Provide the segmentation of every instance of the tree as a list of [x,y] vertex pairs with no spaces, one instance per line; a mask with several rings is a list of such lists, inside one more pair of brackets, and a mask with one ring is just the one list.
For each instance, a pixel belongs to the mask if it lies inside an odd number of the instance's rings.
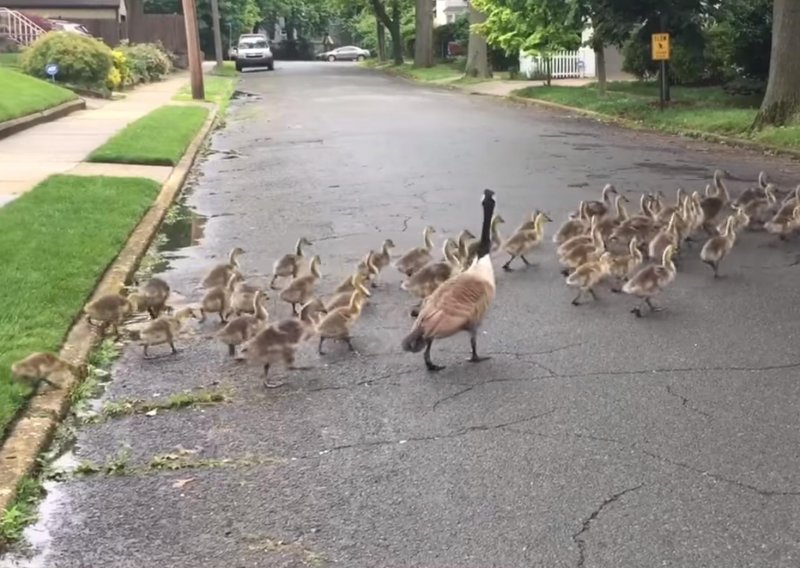
[[800,118],[800,46],[800,0],[775,0],[773,10],[773,32],[769,75],[766,92],[760,109],[753,124],[753,128],[761,128],[768,125],[782,126]]
[[400,0],[391,0],[391,17],[388,12],[383,0],[370,0],[376,17],[389,31],[392,40],[393,56],[393,60],[396,65],[403,65],[403,41],[401,31],[401,27],[402,13]]
[[485,22],[475,25],[476,31],[485,37],[488,42],[505,50],[509,54],[530,53],[542,56],[547,67],[548,85],[550,81],[550,61],[549,56],[552,51],[576,49],[580,45],[581,29],[580,22],[575,21],[575,10],[567,3],[562,0],[473,0],[475,7],[486,14]]
[[430,0],[415,0],[415,33],[414,56],[414,63],[415,67],[431,67],[433,64],[433,17]]
[[486,79],[490,78],[492,74],[488,63],[487,40],[480,30],[480,26],[485,25],[487,17],[485,13],[476,8],[474,0],[469,3],[469,22],[470,26],[465,74],[470,77]]

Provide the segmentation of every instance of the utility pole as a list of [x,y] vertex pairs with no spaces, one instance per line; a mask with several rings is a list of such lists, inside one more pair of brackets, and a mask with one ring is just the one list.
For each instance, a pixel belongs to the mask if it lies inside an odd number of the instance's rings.
[[217,69],[221,69],[223,65],[222,48],[219,8],[218,0],[211,0],[212,16],[212,20],[214,41],[216,61],[216,65]]
[[199,36],[196,7],[195,0],[182,0],[182,5],[184,14],[190,75],[192,98],[196,100],[205,100],[202,67],[202,63],[200,59]]

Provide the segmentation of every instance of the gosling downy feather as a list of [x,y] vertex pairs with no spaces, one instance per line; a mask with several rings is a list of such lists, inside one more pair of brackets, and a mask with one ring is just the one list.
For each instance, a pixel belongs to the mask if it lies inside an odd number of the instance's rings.
[[586,203],[586,212],[590,217],[597,216],[604,216],[611,210],[612,206],[610,195],[613,194],[617,195],[618,193],[615,187],[611,184],[606,184],[603,188],[601,194],[601,201],[590,201]]
[[53,374],[66,371],[72,374],[74,378],[81,379],[85,377],[87,373],[87,369],[86,365],[77,366],[68,362],[52,352],[35,352],[22,359],[12,363],[11,368],[12,376],[19,378],[24,378],[40,380],[55,388],[62,388],[50,379]]
[[119,335],[118,327],[126,317],[132,314],[136,308],[131,299],[118,294],[108,294],[100,297],[86,305],[85,310],[88,322],[92,325],[96,322],[100,322],[104,325],[110,325],[117,336]]
[[216,334],[217,339],[228,346],[230,356],[236,356],[236,346],[242,344],[251,338],[263,327],[268,323],[268,313],[263,303],[267,296],[259,289],[253,296],[253,313],[256,315],[241,315],[232,319],[221,329]]
[[223,263],[216,266],[211,269],[204,278],[201,284],[203,288],[211,288],[221,286],[225,286],[229,280],[233,272],[239,270],[238,257],[246,252],[240,247],[236,247],[229,252],[229,259],[227,263]]
[[642,317],[642,306],[646,304],[652,312],[664,309],[653,305],[651,299],[655,296],[675,279],[676,273],[676,268],[671,258],[675,249],[670,245],[664,251],[661,264],[651,265],[642,268],[629,280],[623,285],[622,292],[639,298],[643,301],[630,311],[638,317]]
[[719,278],[719,264],[727,255],[734,246],[736,238],[736,233],[733,226],[736,222],[736,216],[732,215],[727,218],[722,234],[712,237],[706,241],[700,252],[700,257],[702,261],[710,266],[714,272],[714,278]]
[[431,236],[436,230],[430,226],[426,226],[423,232],[424,245],[419,247],[412,248],[401,256],[395,263],[395,267],[404,275],[409,276],[421,268],[426,264],[432,260],[431,253],[433,246]]
[[295,252],[287,254],[275,261],[273,265],[273,274],[269,285],[271,289],[275,289],[275,283],[278,278],[296,278],[301,264],[304,257],[302,246],[312,246],[312,242],[305,237],[301,237],[296,241]]
[[[573,237],[585,233],[588,229],[589,225],[588,216],[586,210],[586,201],[581,201],[579,207],[578,216],[570,219],[565,222],[553,236],[553,242],[557,244],[561,244]],[[516,232],[526,229],[524,223]]]
[[576,306],[580,305],[580,301],[583,295],[588,292],[596,302],[598,298],[594,290],[595,286],[608,276],[610,270],[611,256],[611,252],[606,252],[601,255],[599,259],[585,263],[576,268],[566,279],[567,286],[578,288],[578,293],[573,299],[571,303]]
[[536,247],[541,244],[544,234],[544,223],[553,220],[543,212],[539,212],[536,218],[535,224],[533,230],[527,230],[515,233],[504,242],[501,249],[510,256],[509,260],[503,265],[503,269],[507,271],[511,271],[510,265],[517,257],[521,258],[527,266],[532,266],[525,256],[529,252]]
[[355,322],[359,317],[366,297],[363,293],[363,285],[361,289],[357,289],[352,293],[347,305],[331,310],[318,321],[315,327],[315,332],[319,337],[318,354],[324,355],[322,349],[325,339],[331,339],[340,340],[346,342],[350,351],[355,351],[351,340],[350,331]]
[[313,294],[315,284],[321,276],[319,269],[320,261],[320,257],[316,254],[311,260],[309,266],[309,274],[294,278],[279,294],[280,299],[292,305],[293,314],[297,315],[297,304],[301,305],[309,301]]
[[149,347],[168,343],[171,348],[172,354],[176,354],[177,350],[174,345],[174,341],[180,332],[185,320],[197,317],[194,309],[190,307],[186,307],[179,310],[171,316],[162,316],[151,322],[141,329],[139,335],[140,341],[143,347],[143,353],[145,358],[149,358],[148,349]]
[[225,286],[217,286],[208,290],[200,302],[201,323],[205,321],[208,313],[215,313],[219,315],[220,322],[225,323],[231,310],[231,297],[233,290],[235,284],[241,276],[238,272],[233,272],[229,277],[228,281]]
[[405,351],[414,352],[424,351],[424,360],[428,370],[437,371],[444,368],[433,363],[430,358],[430,351],[434,340],[450,337],[461,331],[469,332],[472,352],[470,362],[478,362],[486,359],[477,355],[476,340],[478,327],[489,308],[495,296],[495,277],[490,255],[491,243],[490,224],[495,207],[494,192],[486,189],[482,199],[483,219],[481,235],[481,244],[477,259],[468,269],[445,282],[424,302],[410,333],[402,340],[402,346]]

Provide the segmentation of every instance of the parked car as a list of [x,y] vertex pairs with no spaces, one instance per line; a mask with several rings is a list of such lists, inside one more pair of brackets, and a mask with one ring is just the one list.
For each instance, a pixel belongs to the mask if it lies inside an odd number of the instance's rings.
[[64,20],[50,20],[52,24],[54,30],[59,31],[64,31],[77,34],[91,37],[91,35],[87,29],[82,25],[77,23],[71,22]]
[[266,36],[259,34],[244,34],[239,37],[238,47],[235,52],[235,61],[236,70],[240,72],[247,67],[266,67],[270,70],[274,70],[274,58]]
[[344,46],[328,51],[324,52],[318,55],[317,58],[326,60],[332,62],[340,60],[343,61],[362,61],[370,56],[369,50],[364,49],[354,46]]

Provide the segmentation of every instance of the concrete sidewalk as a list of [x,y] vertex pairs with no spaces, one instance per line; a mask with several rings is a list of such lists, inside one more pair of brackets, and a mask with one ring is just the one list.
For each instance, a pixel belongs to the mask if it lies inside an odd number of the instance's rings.
[[[179,72],[160,82],[141,86],[118,100],[87,99],[87,110],[80,111],[58,120],[36,126],[0,141],[0,206],[29,190],[51,175],[61,173],[92,174],[107,173],[108,165],[82,164],[83,160],[94,150],[127,125],[157,108],[171,102],[173,97],[189,80],[188,72]],[[172,168],[147,168],[155,176],[168,176]],[[120,175],[120,168],[130,169],[130,175],[142,175],[134,166],[114,166],[116,175]]]

